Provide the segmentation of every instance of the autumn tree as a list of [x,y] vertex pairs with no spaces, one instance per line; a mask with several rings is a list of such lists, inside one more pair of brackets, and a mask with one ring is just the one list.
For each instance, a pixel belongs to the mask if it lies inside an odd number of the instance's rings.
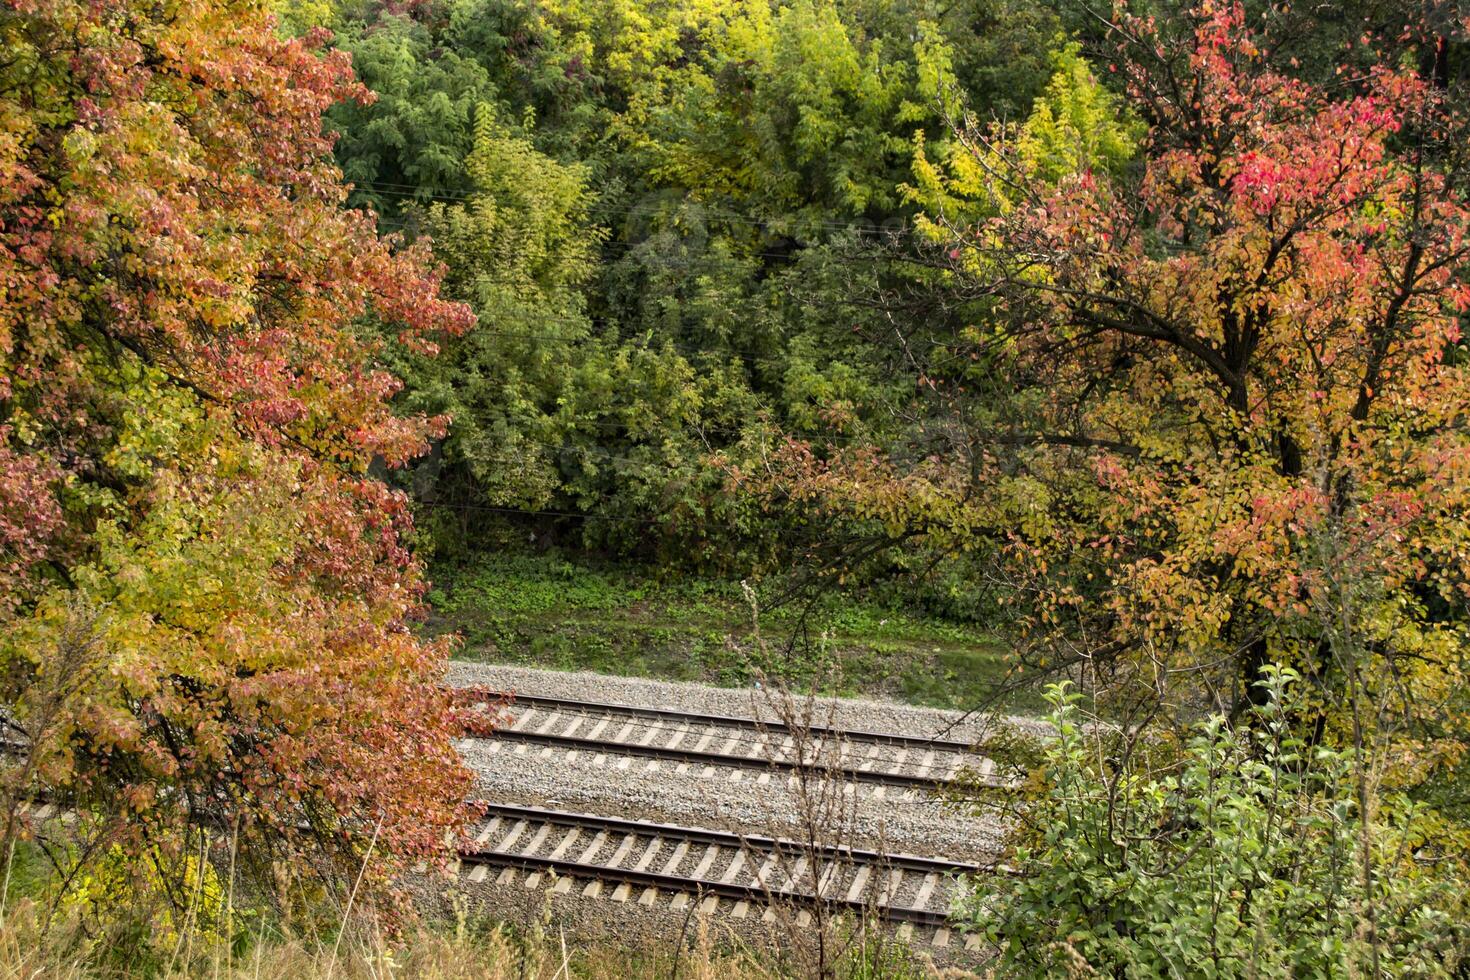
[[[947,160],[920,160],[914,194],[924,201],[953,304],[968,320],[943,337],[915,325],[908,336],[940,343],[926,380],[938,415],[948,415],[947,448],[915,461],[860,450],[828,455],[798,446],[761,483],[779,499],[847,512],[951,548],[988,540],[1003,556],[997,567],[1034,643],[1032,667],[1084,666],[1148,705],[1208,704],[1238,716],[1251,702],[1266,664],[1291,664],[1324,700],[1316,721],[1355,741],[1383,736],[1414,750],[1395,757],[1396,778],[1414,783],[1458,756],[1462,738],[1470,447],[1464,416],[1470,381],[1461,333],[1467,256],[1463,103],[1418,70],[1418,58],[1381,55],[1366,71],[1344,69],[1330,85],[1293,76],[1280,62],[1274,13],[1248,17],[1240,4],[1203,3],[1167,18],[1137,17],[1120,7],[1109,22],[1109,75],[1117,75],[1123,99],[1116,107],[1091,76],[1062,73],[1024,126],[990,125],[959,118]],[[1099,109],[1127,131],[1132,116],[1148,128],[1134,163],[1126,139],[1100,138]]]
[[[322,35],[284,41],[257,0],[192,0],[155,6],[130,0],[8,0],[0,15],[0,461],[0,692],[9,747],[0,775],[9,838],[36,833],[64,876],[115,846],[161,865],[221,831],[238,840],[240,867],[269,879],[273,860],[329,884],[373,850],[390,872],[403,857],[442,855],[460,821],[470,779],[449,742],[455,727],[438,685],[445,647],[419,641],[406,627],[421,590],[420,569],[407,547],[408,501],[368,474],[372,462],[395,466],[421,452],[444,420],[396,416],[388,403],[400,383],[380,368],[365,320],[391,324],[405,342],[429,349],[436,334],[463,332],[473,320],[467,308],[441,300],[425,246],[401,249],[377,236],[372,216],[342,208],[345,197],[321,115],[333,102],[367,99],[344,55],[324,52]],[[28,823],[22,804],[44,797],[79,814],[74,846],[62,846]]]

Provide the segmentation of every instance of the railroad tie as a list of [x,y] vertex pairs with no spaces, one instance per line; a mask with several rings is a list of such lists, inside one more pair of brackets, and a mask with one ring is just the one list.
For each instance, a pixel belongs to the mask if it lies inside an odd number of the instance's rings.
[[527,730],[530,726],[530,719],[537,714],[537,709],[528,707],[525,711],[513,719],[511,725],[509,726],[510,730]]
[[940,877],[936,874],[931,873],[926,875],[920,888],[915,897],[913,907],[920,910],[926,910],[928,902],[938,883]]
[[694,880],[703,879],[705,875],[709,870],[713,863],[720,849],[719,845],[711,844],[707,847],[697,867],[691,876]]
[[[586,864],[607,839],[607,830],[600,830],[582,853],[582,857],[578,859],[578,864]],[[563,848],[569,848],[582,833],[581,827],[573,827],[572,831],[555,851],[551,852],[551,857],[556,858],[562,857]],[[572,880],[567,877],[563,877],[550,887],[552,895],[564,895],[572,889]]]
[[[587,864],[602,847],[607,840],[607,831],[599,831],[577,859],[577,863]],[[573,881],[569,878],[562,878],[553,889],[553,894],[565,894],[571,890]]]
[[896,895],[904,872],[898,869],[894,869],[889,872],[886,881],[880,889],[873,904],[880,905],[887,905],[891,903]]
[[492,850],[504,853],[509,853],[509,850],[528,826],[528,822],[522,818],[514,824],[506,837],[499,842]]
[[[536,833],[522,850],[522,854],[530,856],[540,848],[549,834],[553,826],[550,822],[542,824]],[[524,884],[527,889],[535,888],[540,882],[543,876],[543,872],[535,871],[528,875]]]
[[600,719],[587,735],[586,737],[590,739],[596,739],[609,724],[612,719],[612,715],[606,715]]
[[[745,860],[745,853],[737,849],[731,862],[720,879],[721,884],[732,884],[743,867]],[[704,914],[709,914],[715,911],[718,905],[718,896],[711,895],[705,898],[700,907],[700,911]]]
[[[502,818],[497,816],[492,818],[475,840],[478,845],[484,845],[495,831],[502,825]],[[467,877],[470,882],[483,882],[488,872],[488,866],[483,864],[476,864],[469,872]]]
[[842,866],[841,862],[831,861],[825,864],[817,882],[815,894],[819,898],[826,897]]
[[[644,870],[652,858],[661,849],[663,842],[662,838],[655,837],[637,866],[637,870]],[[658,891],[656,887],[645,887],[637,902],[644,907],[652,907],[657,897]],[[669,874],[671,869],[677,865],[687,847],[687,842],[680,842],[675,849],[674,857],[666,866],[665,874]]]
[[[494,850],[500,853],[509,853],[512,846],[528,826],[527,820],[518,820],[506,836]],[[512,883],[515,877],[515,868],[505,867],[496,878],[496,884],[505,885]]]
[[553,825],[548,822],[542,824],[538,830],[522,850],[522,854],[527,855],[531,855],[542,845],[552,829]]
[[779,861],[779,854],[774,851],[767,856],[766,860],[755,874],[752,880],[751,884],[764,890],[769,890],[768,877]]
[[689,846],[689,841],[680,841],[665,864],[661,873],[665,875],[673,875],[687,853]]
[[849,888],[845,900],[850,903],[857,902],[861,900],[871,872],[871,866],[865,864],[860,866]]
[[804,855],[798,858],[784,884],[781,890],[788,891],[793,891],[797,886],[806,873],[809,862],[807,856]]
[[[661,847],[663,842],[659,837],[652,838],[633,868],[634,871],[644,871]],[[629,897],[632,887],[629,883],[625,882],[619,885],[612,895],[614,901],[623,902]]]
[[[689,848],[689,840],[681,840],[663,867],[663,874],[674,874]],[[704,849],[704,857],[700,857],[700,867],[694,868],[693,879],[701,879],[714,861],[714,855],[720,849],[712,844]],[[669,902],[669,907],[677,911],[689,904],[689,896],[682,892],[675,892]]]
[[572,827],[549,856],[552,860],[558,860],[562,858],[570,847],[579,839],[582,832],[581,827]]
[[779,761],[787,759],[791,751],[795,746],[795,738],[788,734],[781,744],[777,749],[773,757],[773,761]]
[[597,833],[594,838],[584,850],[577,860],[581,864],[586,864],[590,862],[595,855],[602,847],[606,841],[608,836],[607,831],[603,830]]
[[607,863],[608,867],[616,869],[627,856],[631,850],[637,837],[637,834],[626,834],[621,841],[618,848],[614,853]]
[[745,860],[745,855],[743,851],[737,850],[731,862],[727,867],[720,879],[721,884],[729,884],[733,882],[743,867]]

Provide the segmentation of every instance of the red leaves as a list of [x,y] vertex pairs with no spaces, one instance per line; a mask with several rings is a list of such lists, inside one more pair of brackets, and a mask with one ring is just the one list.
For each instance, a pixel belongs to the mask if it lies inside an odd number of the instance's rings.
[[15,452],[10,444],[13,431],[12,426],[0,425],[0,623],[20,604],[31,596],[33,585],[29,580],[33,564],[43,559],[62,526],[62,511],[54,492],[54,485],[60,474],[56,467],[43,457]]
[[452,709],[455,725],[468,737],[487,737],[513,720],[507,713],[514,700],[514,692],[503,692],[480,686],[470,686],[446,689]]
[[[1033,577],[1054,625],[1098,569],[1073,558],[1080,543],[1127,540],[1130,546],[1108,556],[1108,587],[1089,626],[1119,646],[1173,651],[1186,663],[1209,659],[1247,636],[1313,629],[1296,622],[1339,570],[1321,567],[1317,547],[1325,534],[1387,595],[1381,614],[1407,635],[1428,627],[1411,613],[1421,599],[1399,590],[1439,572],[1434,588],[1448,599],[1464,580],[1470,446],[1459,420],[1470,401],[1470,375],[1445,357],[1459,341],[1466,290],[1458,272],[1470,258],[1470,205],[1425,152],[1396,139],[1414,126],[1439,135],[1470,131],[1462,110],[1413,74],[1383,64],[1349,87],[1328,90],[1285,76],[1268,63],[1240,4],[1199,4],[1192,12],[1194,46],[1185,64],[1171,57],[1159,23],[1123,16],[1119,62],[1135,102],[1153,122],[1141,185],[1099,176],[1026,187],[1036,207],[1015,209],[990,227],[1002,244],[994,273],[1022,325],[1014,336],[1022,375],[1046,390],[1031,424],[1044,431],[1113,432],[1143,450],[1135,455],[1095,453],[1089,487],[1069,483],[1064,523],[1045,525],[1050,538],[1014,536],[1018,567],[1053,571]],[[1405,523],[1417,528],[1412,536],[1388,530]]]
[[[0,505],[0,653],[8,656],[4,701],[23,715],[48,688],[46,650],[100,649],[99,677],[65,706],[68,737],[46,777],[85,805],[143,828],[136,838],[179,832],[190,821],[242,822],[242,846],[309,858],[315,867],[354,867],[375,828],[383,855],[449,855],[471,780],[450,743],[457,725],[438,681],[446,646],[419,641],[406,630],[423,587],[407,543],[412,524],[405,497],[362,475],[377,457],[395,465],[422,451],[443,420],[396,416],[390,402],[400,383],[381,369],[359,318],[374,316],[422,346],[471,326],[469,308],[442,300],[428,247],[399,248],[378,237],[372,216],[349,211],[321,113],[338,100],[369,98],[343,53],[324,51],[325,34],[283,39],[260,3],[213,0],[162,7],[129,0],[6,0],[26,15],[9,26],[0,97],[0,412]],[[79,610],[105,607],[121,626],[95,649],[61,629],[72,599]]]

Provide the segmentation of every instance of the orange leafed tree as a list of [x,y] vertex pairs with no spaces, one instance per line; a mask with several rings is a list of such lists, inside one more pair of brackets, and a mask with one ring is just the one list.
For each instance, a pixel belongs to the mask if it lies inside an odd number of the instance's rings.
[[84,857],[115,845],[156,856],[198,841],[199,829],[234,834],[243,866],[265,872],[280,858],[331,877],[353,867],[370,845],[391,860],[447,853],[471,783],[450,742],[457,726],[438,684],[445,650],[408,632],[421,592],[421,572],[407,545],[408,502],[368,474],[374,460],[395,466],[422,451],[444,420],[396,417],[388,403],[399,382],[376,366],[370,317],[419,346],[472,325],[468,309],[442,300],[428,252],[379,239],[372,216],[348,210],[321,113],[337,100],[367,98],[342,54],[325,52],[322,37],[283,40],[258,0],[5,0],[0,9],[0,524],[0,696],[11,752],[0,766],[10,834],[32,833],[17,805],[42,795],[84,814]]
[[[1470,576],[1470,356],[1461,331],[1470,296],[1464,273],[1470,242],[1464,102],[1395,54],[1322,83],[1294,76],[1273,32],[1275,14],[1249,18],[1241,4],[1202,2],[1164,22],[1117,9],[1107,29],[1121,109],[1148,127],[1137,158],[1119,163],[1088,155],[1096,133],[1066,129],[1074,97],[1021,126],[959,126],[951,165],[924,173],[952,289],[974,310],[971,322],[944,341],[930,378],[943,404],[962,408],[950,447],[915,464],[858,451],[823,460],[796,446],[760,485],[764,492],[918,532],[949,547],[987,537],[996,549],[1045,667],[1084,663],[1165,705],[1203,691],[1223,710],[1239,712],[1267,663],[1292,663],[1324,694],[1324,720],[1401,737],[1407,780],[1459,756]],[[1464,39],[1426,36],[1427,47]]]

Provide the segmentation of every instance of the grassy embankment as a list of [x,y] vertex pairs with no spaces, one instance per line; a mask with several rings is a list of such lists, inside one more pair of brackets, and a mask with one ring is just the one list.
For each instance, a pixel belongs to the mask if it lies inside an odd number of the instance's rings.
[[[173,948],[156,951],[139,960],[120,945],[115,936],[89,935],[76,921],[47,921],[37,906],[23,901],[0,922],[0,977],[57,980],[121,980],[140,977],[168,980],[207,977],[217,980],[493,980],[663,980],[674,975],[686,980],[785,980],[796,975],[791,968],[757,952],[719,945],[708,935],[691,937],[692,943],[675,959],[673,948],[631,951],[612,944],[582,944],[555,932],[515,933],[503,925],[467,926],[449,923],[419,928],[389,941],[380,934],[343,937],[268,934],[238,943],[206,943],[187,935]],[[834,974],[844,980],[876,980],[880,977],[918,980],[932,974],[895,947],[870,959],[856,954],[842,959]]]
[[[61,894],[59,875],[33,842],[14,847],[0,890],[0,977],[93,980],[213,978],[217,980],[556,980],[666,980],[782,980],[807,973],[773,951],[749,949],[712,923],[696,922],[685,936],[672,936],[650,948],[573,941],[553,921],[548,904],[545,918],[520,927],[461,914],[415,922],[391,936],[371,914],[344,912],[343,897],[321,896],[309,906],[282,908],[243,899],[246,891],[216,877],[197,887],[184,881],[182,907],[159,892],[140,893],[128,902],[88,900],[74,889]],[[916,980],[931,975],[901,942],[845,944],[831,974],[837,980]],[[222,901],[200,900],[209,893]]]
[[[459,658],[741,687],[759,672],[801,683],[820,676],[825,692],[851,696],[878,696],[938,707],[968,708],[983,704],[1005,672],[1004,652],[996,639],[975,626],[923,616],[861,596],[825,595],[808,609],[795,602],[760,613],[764,652],[754,640],[751,605],[739,582],[680,578],[660,582],[637,567],[599,567],[542,556],[502,556],[472,565],[435,568],[430,629],[459,633],[464,639]],[[1027,710],[1036,702],[1023,694],[1006,702],[1012,710]]]

